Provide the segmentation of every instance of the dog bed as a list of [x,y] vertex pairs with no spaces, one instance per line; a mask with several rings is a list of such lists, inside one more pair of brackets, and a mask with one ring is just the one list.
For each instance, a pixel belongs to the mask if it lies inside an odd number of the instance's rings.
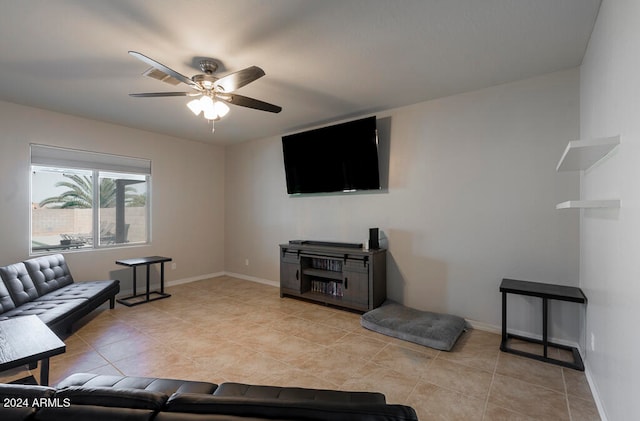
[[407,307],[393,301],[387,300],[379,307],[366,313],[361,316],[361,325],[368,329],[382,334],[444,351],[450,351],[465,328],[465,319],[452,315],[423,311]]

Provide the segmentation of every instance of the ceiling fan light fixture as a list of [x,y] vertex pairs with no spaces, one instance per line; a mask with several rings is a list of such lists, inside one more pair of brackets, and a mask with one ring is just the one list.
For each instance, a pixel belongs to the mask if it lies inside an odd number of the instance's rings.
[[204,113],[204,118],[211,121],[216,120],[219,118],[215,111],[216,110],[210,109],[212,110],[205,110]]
[[204,117],[208,120],[213,120],[217,118],[217,114],[215,110],[213,99],[207,95],[203,95],[199,100],[201,108],[204,114]]
[[201,113],[202,109],[202,105],[200,100],[198,99],[193,99],[187,103],[187,107],[197,116]]
[[214,108],[216,112],[219,117],[223,117],[228,114],[228,113],[230,109],[229,108],[224,102],[220,101],[216,101],[214,104]]

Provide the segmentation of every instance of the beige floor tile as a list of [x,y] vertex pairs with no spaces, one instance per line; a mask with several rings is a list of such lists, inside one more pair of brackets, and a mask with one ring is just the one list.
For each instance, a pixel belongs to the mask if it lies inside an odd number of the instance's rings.
[[496,374],[490,388],[489,397],[489,403],[523,414],[536,418],[548,420],[569,420],[569,415],[567,407],[566,394],[509,377]]
[[390,344],[398,346],[405,348],[411,349],[417,352],[429,355],[431,358],[435,357],[443,351],[432,348],[416,343],[392,337],[388,337],[387,341]]
[[30,376],[32,373],[28,369],[26,365],[0,372],[0,383],[7,383]]
[[571,420],[588,421],[600,421],[600,417],[596,406],[592,398],[586,400],[570,395],[568,397],[569,404],[569,408],[571,415]]
[[290,335],[286,335],[281,332],[271,330],[270,333],[274,335],[269,342],[263,344],[255,349],[271,357],[283,362],[292,363],[299,362],[307,358],[308,353],[312,350],[317,348],[318,345],[305,339]]
[[315,376],[305,371],[292,367],[288,370],[272,376],[265,379],[265,384],[274,385],[284,387],[296,387],[322,389],[333,389],[331,390],[339,389],[339,386],[331,382],[330,379],[324,379]]
[[73,333],[71,336],[61,338],[65,344],[66,351],[65,352],[66,355],[70,355],[79,353],[83,353],[91,350],[91,346],[79,336]]
[[96,350],[102,357],[111,362],[119,361],[119,360],[139,354],[144,354],[150,349],[157,350],[165,346],[159,342],[145,335],[138,335],[134,341],[127,339],[95,347]]
[[387,403],[403,404],[420,379],[417,375],[413,376],[409,376],[405,374],[377,364],[369,362],[341,385],[341,389],[346,390],[370,391],[383,393],[386,397]]
[[456,343],[452,350],[448,352],[443,351],[438,354],[438,359],[443,359],[486,371],[492,373],[495,369],[497,363],[499,351],[499,336],[494,334],[471,330],[462,334]]
[[563,393],[565,392],[565,386],[562,371],[562,367],[528,358],[501,352],[499,355],[496,373],[515,378],[531,383],[550,388]]
[[280,378],[289,375],[293,367],[287,364],[260,353],[254,353],[251,358],[243,360],[241,364],[234,364],[226,366],[216,372],[228,378],[235,379],[245,379],[239,381],[246,381],[248,379],[255,384],[269,384],[269,379],[276,378]]
[[98,326],[90,324],[75,332],[79,337],[87,343],[95,347],[127,339],[130,340],[134,340],[141,332],[134,328],[120,321],[116,321],[110,325],[102,325]]
[[225,339],[223,339],[211,344],[210,352],[206,355],[193,357],[193,360],[200,369],[206,371],[218,371],[229,367],[241,365],[245,362],[255,358],[257,354],[254,350]]
[[434,420],[463,421],[482,420],[485,403],[484,400],[467,396],[454,391],[448,390],[426,382],[420,381],[409,396],[406,403],[415,409],[420,420]]
[[389,368],[409,376],[415,376],[420,377],[428,374],[433,358],[430,354],[410,348],[393,344],[388,344],[373,357],[372,361],[379,365]]
[[434,384],[443,388],[480,399],[485,400],[487,396],[489,388],[491,384],[493,375],[483,370],[476,369],[468,366],[448,361],[437,357],[430,366],[426,374],[422,376],[422,380]]
[[562,369],[566,386],[566,391],[568,395],[574,396],[584,400],[593,401],[593,396],[585,374],[584,372],[579,371],[572,369],[564,368]]
[[[55,384],[61,379],[76,372],[90,372],[110,364],[110,362],[104,358],[97,352],[90,350],[86,352],[68,355],[64,354],[50,358],[50,384]],[[32,372],[39,380],[40,365],[37,369]]]
[[329,346],[333,349],[340,352],[360,355],[363,359],[372,359],[388,345],[385,342],[358,334],[360,333],[350,332]]
[[293,363],[296,367],[309,373],[319,378],[328,379],[333,383],[337,385],[341,385],[361,371],[368,361],[352,354],[345,354],[326,347],[318,346],[313,350],[311,350],[303,361]]
[[[62,380],[74,373],[87,372],[96,374],[113,375],[123,375],[123,373],[118,370],[111,364],[107,364],[99,367],[83,370],[78,367],[68,367],[63,370],[51,370],[50,375],[50,385],[56,385]],[[39,380],[39,372],[35,377]]]
[[306,321],[297,317],[293,317],[283,323],[273,324],[271,328],[281,331],[287,332],[295,336],[305,339],[318,345],[328,346],[333,344],[349,334],[348,331],[332,327],[322,324]]
[[483,421],[535,421],[538,419],[497,406],[493,404],[488,404],[485,411],[485,415]]
[[311,322],[326,324],[332,327],[340,328],[344,330],[344,328],[340,326],[340,324],[335,321],[335,311],[320,305],[316,305],[314,306],[308,306],[303,310],[297,313],[296,312],[296,316]]

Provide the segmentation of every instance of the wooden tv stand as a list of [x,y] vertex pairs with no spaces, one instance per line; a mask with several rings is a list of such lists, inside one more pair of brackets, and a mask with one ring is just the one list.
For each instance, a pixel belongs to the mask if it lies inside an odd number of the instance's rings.
[[289,296],[302,298],[325,304],[361,311],[369,311],[381,305],[386,299],[386,249],[365,250],[359,245],[307,241],[280,244],[280,297]]

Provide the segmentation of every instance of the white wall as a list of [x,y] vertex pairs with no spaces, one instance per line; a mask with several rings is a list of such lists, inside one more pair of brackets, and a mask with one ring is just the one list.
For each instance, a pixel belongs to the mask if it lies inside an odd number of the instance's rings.
[[[587,315],[587,369],[601,404],[601,411],[608,420],[636,420],[640,413],[640,362],[640,339],[635,329],[640,317],[640,266],[638,262],[640,251],[640,146],[640,79],[637,72],[640,67],[640,3],[636,0],[604,0],[581,69],[581,137],[586,138],[620,134],[621,143],[612,155],[584,173],[582,179],[582,195],[586,198],[621,199],[621,208],[617,210],[584,211],[582,215],[581,234],[581,286],[589,299]],[[593,335],[594,347],[590,343]]]
[[[388,190],[383,193],[289,197],[286,192],[280,136],[227,147],[226,194],[225,267],[227,271],[277,282],[279,278],[278,244],[297,239],[361,242],[368,238],[368,227],[379,227],[388,240],[388,296],[415,308],[452,313],[494,327],[501,322],[499,284],[503,276],[577,286],[579,262],[579,221],[574,211],[555,211],[555,204],[578,196],[578,174],[555,173],[555,167],[567,142],[578,137],[579,71],[574,69],[532,79],[418,104],[376,114],[385,129],[380,141],[388,143]],[[517,329],[541,334],[540,301],[515,297],[510,312],[510,325]],[[552,335],[572,341],[577,341],[580,315],[574,303],[552,304]]]
[[117,276],[123,279],[122,290],[130,289],[130,269],[115,265],[115,259],[153,255],[164,255],[172,257],[176,263],[176,271],[167,267],[166,277],[168,281],[224,271],[224,148],[217,146],[203,144],[23,106],[0,102],[0,191],[2,221],[0,225],[0,265],[5,265],[29,258],[29,224],[30,142],[152,159],[152,245],[94,251],[68,252],[66,256],[76,280],[101,279]]

